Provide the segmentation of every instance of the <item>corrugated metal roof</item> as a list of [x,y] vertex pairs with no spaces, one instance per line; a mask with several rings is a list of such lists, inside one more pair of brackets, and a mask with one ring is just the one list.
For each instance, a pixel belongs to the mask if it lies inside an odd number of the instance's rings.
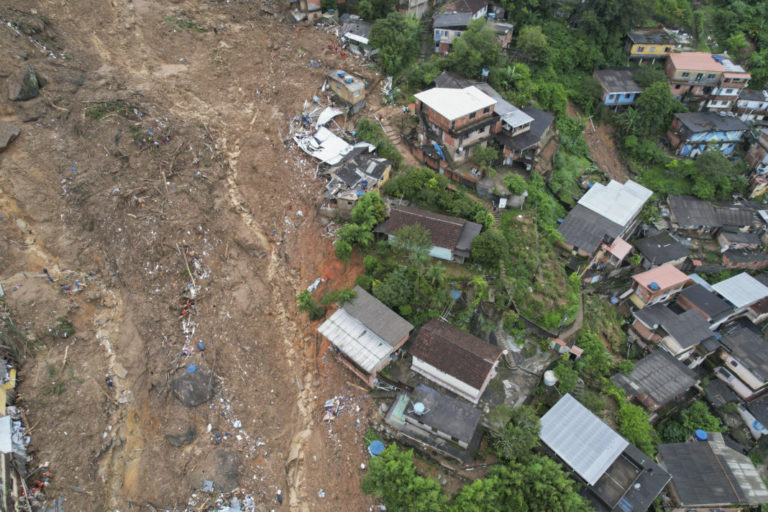
[[343,309],[339,309],[317,329],[323,335],[346,356],[362,369],[367,372],[371,373],[381,361],[388,357],[394,349],[380,337],[367,328],[364,324],[352,316]]
[[768,287],[745,272],[720,282],[711,287],[725,299],[737,308],[745,307],[758,301],[763,298],[768,297]]
[[618,434],[569,394],[565,394],[541,419],[541,440],[590,485],[594,485],[628,446],[629,442]]
[[10,416],[2,416],[0,419],[0,453],[8,454],[13,451],[12,440],[12,422]]
[[343,309],[380,337],[391,346],[396,346],[415,327],[372,295],[359,286],[355,286],[356,298],[350,302],[344,304]]
[[625,184],[612,180],[606,185],[595,183],[577,203],[624,227],[638,214],[647,200],[653,195],[652,191],[629,179]]

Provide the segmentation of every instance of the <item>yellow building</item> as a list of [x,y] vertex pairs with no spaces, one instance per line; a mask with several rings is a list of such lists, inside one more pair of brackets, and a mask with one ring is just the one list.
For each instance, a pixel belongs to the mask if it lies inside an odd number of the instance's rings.
[[657,59],[665,59],[673,51],[678,42],[663,28],[650,28],[633,31],[628,34],[628,50],[630,59],[638,59],[641,63],[645,60],[649,60],[653,63]]

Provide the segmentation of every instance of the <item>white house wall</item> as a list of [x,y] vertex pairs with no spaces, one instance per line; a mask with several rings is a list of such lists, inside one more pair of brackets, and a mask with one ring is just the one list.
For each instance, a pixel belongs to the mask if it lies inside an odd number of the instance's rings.
[[412,370],[437,383],[443,387],[464,398],[475,404],[477,404],[481,395],[481,391],[446,373],[416,357],[413,357],[412,366]]

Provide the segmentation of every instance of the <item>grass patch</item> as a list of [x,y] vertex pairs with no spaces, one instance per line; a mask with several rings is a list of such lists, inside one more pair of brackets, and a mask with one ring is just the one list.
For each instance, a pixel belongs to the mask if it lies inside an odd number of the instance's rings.
[[185,29],[192,30],[198,32],[208,32],[208,28],[200,26],[189,20],[181,18],[175,18],[171,16],[165,16],[164,18],[168,26],[172,28],[181,30]]
[[132,114],[132,107],[124,100],[111,100],[94,104],[86,108],[85,115],[95,120],[100,120],[112,114],[128,117]]

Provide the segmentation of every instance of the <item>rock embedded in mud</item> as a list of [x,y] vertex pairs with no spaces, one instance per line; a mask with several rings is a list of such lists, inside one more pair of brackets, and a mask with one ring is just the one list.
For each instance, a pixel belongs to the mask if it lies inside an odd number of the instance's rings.
[[38,97],[40,85],[37,76],[32,68],[28,66],[26,72],[15,74],[8,79],[9,97],[10,101],[24,101]]
[[0,121],[0,152],[4,151],[8,146],[20,133],[19,127],[14,124],[6,122]]
[[174,395],[185,407],[195,407],[211,399],[215,395],[216,381],[215,376],[208,371],[198,369],[195,373],[189,373],[185,370],[179,373],[171,382],[171,387]]

